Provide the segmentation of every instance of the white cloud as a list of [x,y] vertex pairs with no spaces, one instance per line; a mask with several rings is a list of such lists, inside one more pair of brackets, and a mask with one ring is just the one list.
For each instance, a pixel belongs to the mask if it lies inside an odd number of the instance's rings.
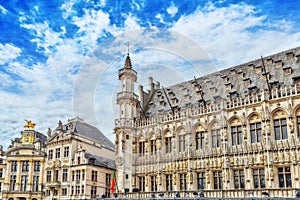
[[171,5],[171,6],[167,8],[167,13],[171,15],[172,16],[176,15],[178,11],[178,9],[175,5]]
[[0,42],[0,65],[2,65],[9,62],[18,57],[21,53],[22,52],[20,48],[14,46],[14,45],[6,43],[7,44],[1,44]]
[[[221,67],[228,67],[259,58],[259,56],[273,53],[294,47],[299,44],[300,40],[299,33],[291,33],[291,22],[273,21],[271,22],[267,21],[268,16],[263,15],[259,15],[253,6],[243,4],[231,5],[227,7],[217,8],[212,4],[208,4],[204,10],[198,9],[194,14],[187,16],[182,16],[174,25],[172,30],[183,34],[193,39],[201,46],[208,51],[213,58],[217,59]],[[286,24],[278,30],[279,27],[269,26],[270,23],[275,24]]]
[[2,6],[0,4],[0,10],[2,14],[6,15],[7,14],[7,10]]

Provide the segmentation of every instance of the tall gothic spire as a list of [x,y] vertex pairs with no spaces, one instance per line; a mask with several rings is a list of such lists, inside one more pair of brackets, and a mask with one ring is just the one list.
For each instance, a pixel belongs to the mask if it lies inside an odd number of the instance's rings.
[[124,66],[125,69],[131,69],[132,67],[130,58],[129,53],[129,41],[127,45],[128,48],[127,55]]

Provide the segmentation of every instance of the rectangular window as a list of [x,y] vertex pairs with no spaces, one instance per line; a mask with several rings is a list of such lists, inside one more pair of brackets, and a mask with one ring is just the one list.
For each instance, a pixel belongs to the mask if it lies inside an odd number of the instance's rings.
[[240,145],[242,142],[242,126],[238,125],[240,126],[232,126],[231,129],[232,145]]
[[109,197],[110,196],[110,192],[111,180],[111,174],[106,173],[106,180],[105,184],[106,182],[106,187],[105,191],[106,197]]
[[69,156],[69,147],[64,147],[64,158],[70,157]]
[[50,190],[46,190],[46,196],[50,196]]
[[151,176],[151,191],[155,192],[156,190],[157,192],[157,185],[156,180],[156,176]]
[[173,191],[173,182],[172,184],[173,180],[173,176],[171,174],[167,174],[166,177],[166,191]]
[[84,179],[85,181],[85,170],[83,168],[82,173],[82,177],[81,175],[83,181]]
[[76,195],[80,194],[80,186],[76,186]]
[[179,174],[180,182],[180,190],[183,191],[181,190],[186,190],[187,189],[187,185],[186,176],[188,175],[184,174]]
[[253,169],[253,178],[254,188],[265,188],[265,172],[263,168],[259,169]]
[[0,191],[2,191],[2,182],[0,182]]
[[62,188],[62,196],[67,196],[67,188]]
[[257,143],[261,142],[262,138],[261,123],[262,122],[258,122],[256,123],[252,123],[251,122],[250,127],[251,143]]
[[156,153],[156,140],[152,140],[150,141],[151,149],[151,155],[155,155]]
[[29,170],[29,161],[22,161],[22,172],[28,172]]
[[232,171],[234,172],[234,185],[235,189],[241,189],[245,188],[244,177],[244,170],[236,170]]
[[11,175],[10,178],[10,191],[14,191],[15,190],[16,180],[16,175]]
[[97,181],[97,171],[92,170],[91,179],[94,183],[95,182]]
[[222,171],[215,171],[217,172],[213,172],[214,188],[215,189],[219,189],[220,191],[223,187],[223,182],[222,182],[223,180],[222,175]]
[[28,181],[28,176],[26,175],[22,175],[21,178],[21,191],[26,191],[26,189]]
[[34,171],[36,172],[40,171],[40,161],[34,161]]
[[39,183],[39,176],[33,176],[33,192],[37,192],[38,191]]
[[58,194],[58,190],[54,189],[53,192],[53,196],[57,196]]
[[11,167],[11,172],[17,172],[17,168],[18,164],[17,161],[12,161],[11,164],[12,162]]
[[75,181],[75,171],[73,171],[71,172],[72,176],[72,181]]
[[54,173],[54,181],[59,181],[59,170],[55,170]]
[[186,136],[184,135],[179,135],[179,152],[183,152],[186,148],[186,145],[185,147],[186,143]]
[[286,119],[284,118],[282,119],[278,119],[274,120],[274,128],[275,136],[275,140],[278,140],[287,139],[287,128]]
[[205,189],[205,182],[206,184],[205,177],[205,172],[198,172],[197,175],[197,182],[198,188],[197,186],[198,190],[202,190]]
[[47,182],[51,182],[51,171],[47,171],[46,180]]
[[80,170],[76,170],[76,181],[79,181],[80,179],[80,174],[81,176],[80,172],[81,174]]
[[63,175],[62,180],[63,182],[67,182],[68,180],[68,169],[63,169]]
[[85,194],[85,188],[83,184],[81,187],[81,194]]
[[297,127],[298,135],[300,138],[300,116],[297,116]]
[[213,148],[218,147],[222,146],[221,145],[221,140],[220,129],[216,129],[211,131],[212,133],[212,146]]
[[53,158],[53,150],[51,148],[48,152],[48,160],[52,160]]
[[3,176],[3,169],[1,167],[0,172],[0,178],[4,177]]
[[145,141],[141,141],[140,143],[139,141],[139,156],[144,156],[145,150]]
[[71,195],[75,194],[74,193],[74,186],[72,186],[71,189]]
[[196,132],[195,138],[196,142],[196,150],[204,149],[204,132]]
[[142,177],[138,177],[139,185],[140,192],[141,190],[142,192],[145,191],[145,178],[143,175]]
[[171,153],[172,149],[172,143],[171,139],[173,138],[169,137],[166,137],[165,139],[165,143],[166,153]]
[[282,188],[290,188],[292,187],[292,183],[291,172],[290,167],[280,167],[282,168],[278,168],[278,177],[279,187]]
[[55,158],[58,159],[60,158],[60,148],[56,148],[56,151]]
[[95,186],[91,186],[91,198],[96,198],[97,191],[97,187]]

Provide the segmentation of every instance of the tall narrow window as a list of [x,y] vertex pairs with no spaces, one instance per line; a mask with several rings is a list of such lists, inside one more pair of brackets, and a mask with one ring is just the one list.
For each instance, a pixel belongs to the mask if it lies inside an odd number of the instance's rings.
[[95,182],[97,181],[97,171],[92,170],[91,179],[94,183]]
[[52,160],[53,158],[53,150],[51,148],[48,152],[48,160]]
[[166,191],[172,191],[173,189],[173,176],[171,174],[167,174],[166,177]]
[[140,191],[143,191],[141,192],[145,191],[145,177],[143,176],[138,178],[139,182],[139,187]]
[[297,127],[298,135],[300,138],[300,116],[297,116]]
[[51,171],[47,171],[46,177],[46,181],[49,182],[51,182]]
[[185,146],[186,142],[186,135],[179,135],[179,152],[183,152],[186,148],[186,144]]
[[36,172],[40,171],[40,161],[34,161],[34,171]]
[[60,148],[56,148],[56,151],[55,158],[58,159],[60,158]]
[[172,137],[166,137],[165,139],[165,143],[166,153],[170,153],[172,150]]
[[195,136],[196,144],[196,150],[204,149],[204,132],[200,131],[202,132],[196,132]]
[[76,181],[79,181],[80,179],[80,170],[76,170]]
[[55,170],[54,173],[54,181],[58,181],[59,179],[59,170]]
[[64,158],[70,157],[69,156],[69,147],[67,146],[68,147],[64,147]]
[[282,188],[288,188],[292,187],[292,184],[291,171],[290,167],[280,167],[282,168],[278,168],[278,177],[279,187]]
[[145,141],[140,141],[139,144],[139,154],[140,156],[144,156],[145,150]]
[[212,135],[212,146],[213,148],[220,147],[221,145],[221,138],[220,129],[214,129],[211,131]]
[[26,191],[26,189],[28,181],[28,176],[26,175],[22,175],[21,178],[21,191]]
[[17,168],[18,164],[17,161],[12,161],[11,164],[11,172],[17,172]]
[[156,190],[157,192],[157,185],[156,180],[156,176],[151,176],[151,191],[155,192]]
[[67,182],[68,180],[68,169],[63,169],[63,175],[62,180],[63,182]]
[[242,126],[240,125],[236,126],[231,126],[231,131],[232,145],[240,145],[242,142]]
[[215,189],[221,189],[223,188],[223,184],[222,171],[217,171],[213,172],[214,188]]
[[250,131],[251,139],[251,143],[257,143],[261,142],[262,138],[261,126],[261,122],[258,122],[254,123],[250,123]]
[[258,169],[253,169],[253,178],[254,188],[265,188],[265,170],[262,168]]
[[181,174],[179,175],[180,179],[180,190],[183,191],[181,190],[186,190],[187,188],[186,174]]
[[107,173],[106,174],[106,183],[105,181],[106,185],[105,191],[106,197],[108,197],[110,196],[110,192],[111,180],[111,174]]
[[29,170],[29,161],[22,161],[22,172],[28,172]]
[[3,176],[3,169],[1,167],[0,172],[0,180]]
[[85,170],[83,168],[82,173],[82,180],[85,180]]
[[154,140],[150,140],[151,150],[151,155],[155,155],[156,153],[156,140],[152,139]]
[[96,197],[97,193],[97,186],[91,186],[91,197],[94,198]]
[[245,188],[244,179],[244,170],[234,170],[234,185],[235,189],[241,189]]
[[37,192],[38,191],[39,181],[39,176],[33,176],[33,192]]
[[15,190],[16,180],[16,175],[11,175],[10,178],[10,191],[14,191]]
[[205,189],[205,181],[206,183],[205,179],[206,175],[205,177],[205,172],[198,172],[197,175],[197,186],[198,190],[202,190]]

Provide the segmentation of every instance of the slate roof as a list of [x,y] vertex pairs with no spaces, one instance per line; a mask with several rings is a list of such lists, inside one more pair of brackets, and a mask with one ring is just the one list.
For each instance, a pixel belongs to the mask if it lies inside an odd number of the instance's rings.
[[[77,117],[73,119],[69,119],[67,124],[63,125],[61,123],[61,128],[63,132],[66,133],[69,131],[71,131],[71,133],[74,133],[93,140],[100,143],[102,147],[106,148],[110,150],[114,151],[114,144],[99,130],[95,127],[85,122],[81,119],[78,117]],[[59,126],[53,131],[52,138],[55,134],[57,130],[58,131],[60,128],[60,126],[59,128],[61,122],[59,122]]]
[[116,167],[115,160],[110,159],[95,155],[89,153],[85,153],[86,158],[88,158],[88,163],[91,164],[98,166],[99,166],[112,169],[116,169]]
[[[201,101],[202,97],[207,102],[216,100],[217,99],[223,99],[230,98],[231,95],[244,96],[254,91],[258,92],[269,89],[266,79],[268,77],[270,87],[277,87],[285,85],[290,85],[297,81],[300,81],[300,47],[296,48],[292,49],[268,56],[263,58],[263,62],[261,58],[250,62],[226,69],[192,80],[174,85],[163,89],[161,88],[156,90],[144,108],[148,116],[151,116],[163,111],[167,111],[171,109],[168,100],[169,100],[173,108],[179,108],[184,107],[188,104],[194,104]],[[263,63],[266,68],[264,72]]]

